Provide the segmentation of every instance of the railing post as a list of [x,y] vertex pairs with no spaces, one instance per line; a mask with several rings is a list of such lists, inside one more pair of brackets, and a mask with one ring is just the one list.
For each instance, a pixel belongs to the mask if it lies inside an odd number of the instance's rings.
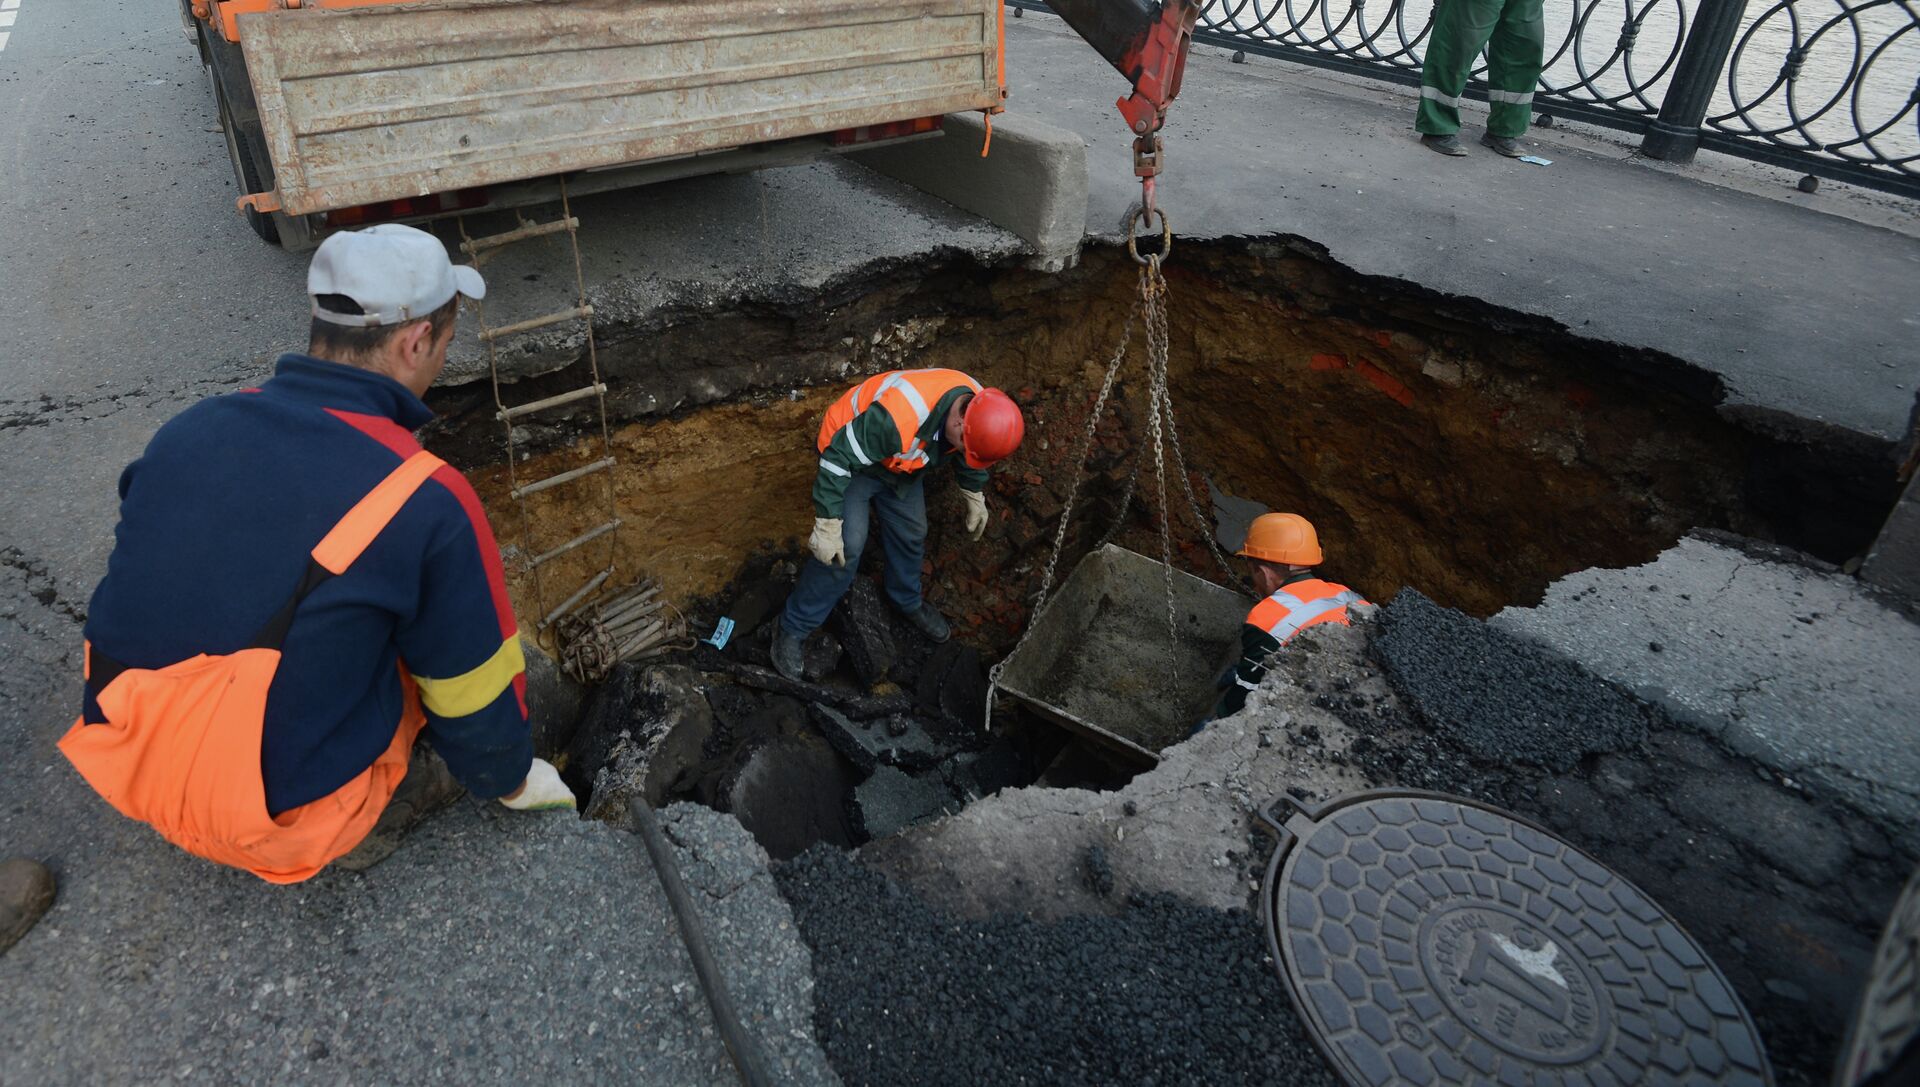
[[1658,116],[1644,136],[1640,151],[1648,156],[1677,163],[1691,163],[1697,151],[1701,125],[1718,85],[1748,0],[1701,0]]

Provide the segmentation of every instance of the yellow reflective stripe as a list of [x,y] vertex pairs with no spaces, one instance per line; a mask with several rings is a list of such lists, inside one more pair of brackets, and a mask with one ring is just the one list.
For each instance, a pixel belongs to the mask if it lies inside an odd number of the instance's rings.
[[415,675],[421,701],[427,710],[442,718],[462,717],[478,712],[493,703],[524,670],[526,664],[517,631],[506,639],[490,659],[473,670],[452,678],[436,679]]

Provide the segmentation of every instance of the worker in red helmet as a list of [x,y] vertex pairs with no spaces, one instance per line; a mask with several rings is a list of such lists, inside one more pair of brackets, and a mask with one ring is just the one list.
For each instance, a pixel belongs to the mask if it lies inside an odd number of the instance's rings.
[[826,413],[816,441],[820,457],[812,493],[816,516],[809,544],[810,555],[786,604],[771,649],[776,668],[790,679],[802,678],[804,639],[823,623],[851,584],[873,520],[877,520],[885,561],[884,593],[895,608],[932,640],[943,643],[951,634],[948,621],[922,597],[920,577],[927,527],[924,492],[925,471],[956,458],[955,476],[966,504],[965,530],[977,541],[989,522],[984,491],[990,467],[1018,449],[1025,432],[1020,408],[1001,389],[985,388],[965,373],[952,369],[892,370],[867,379],[839,398]]
[[1236,714],[1264,676],[1271,658],[1302,629],[1323,623],[1349,624],[1349,608],[1362,610],[1371,607],[1360,594],[1343,585],[1315,577],[1313,568],[1324,560],[1314,525],[1304,517],[1291,513],[1267,513],[1253,520],[1238,556],[1248,559],[1251,584],[1263,598],[1253,607],[1241,629],[1241,653],[1236,663],[1218,678],[1219,697],[1209,720]]

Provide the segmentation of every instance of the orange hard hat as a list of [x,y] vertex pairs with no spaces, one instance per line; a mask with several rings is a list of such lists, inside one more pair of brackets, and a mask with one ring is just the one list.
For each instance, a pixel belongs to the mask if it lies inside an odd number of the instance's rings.
[[1303,566],[1317,565],[1324,560],[1314,526],[1304,517],[1290,513],[1267,513],[1256,518],[1249,527],[1244,546],[1236,553],[1240,556],[1271,562]]
[[984,469],[1012,454],[1023,441],[1025,427],[1023,415],[1017,404],[1002,389],[986,388],[973,396],[963,416],[963,447],[965,463],[971,468]]

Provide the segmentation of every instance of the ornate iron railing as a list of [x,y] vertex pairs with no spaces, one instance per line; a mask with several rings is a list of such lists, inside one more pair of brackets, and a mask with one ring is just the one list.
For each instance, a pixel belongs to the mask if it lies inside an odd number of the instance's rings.
[[[1547,58],[1535,99],[1537,112],[1640,133],[1648,155],[1685,163],[1699,147],[1920,198],[1920,0],[1754,0],[1755,15],[1748,15],[1748,0],[1546,0]],[[1202,43],[1417,86],[1434,0],[1208,0],[1194,38]],[[1485,100],[1484,63],[1474,71],[1467,94]],[[1010,6],[1046,11],[1042,0],[1007,0]]]

